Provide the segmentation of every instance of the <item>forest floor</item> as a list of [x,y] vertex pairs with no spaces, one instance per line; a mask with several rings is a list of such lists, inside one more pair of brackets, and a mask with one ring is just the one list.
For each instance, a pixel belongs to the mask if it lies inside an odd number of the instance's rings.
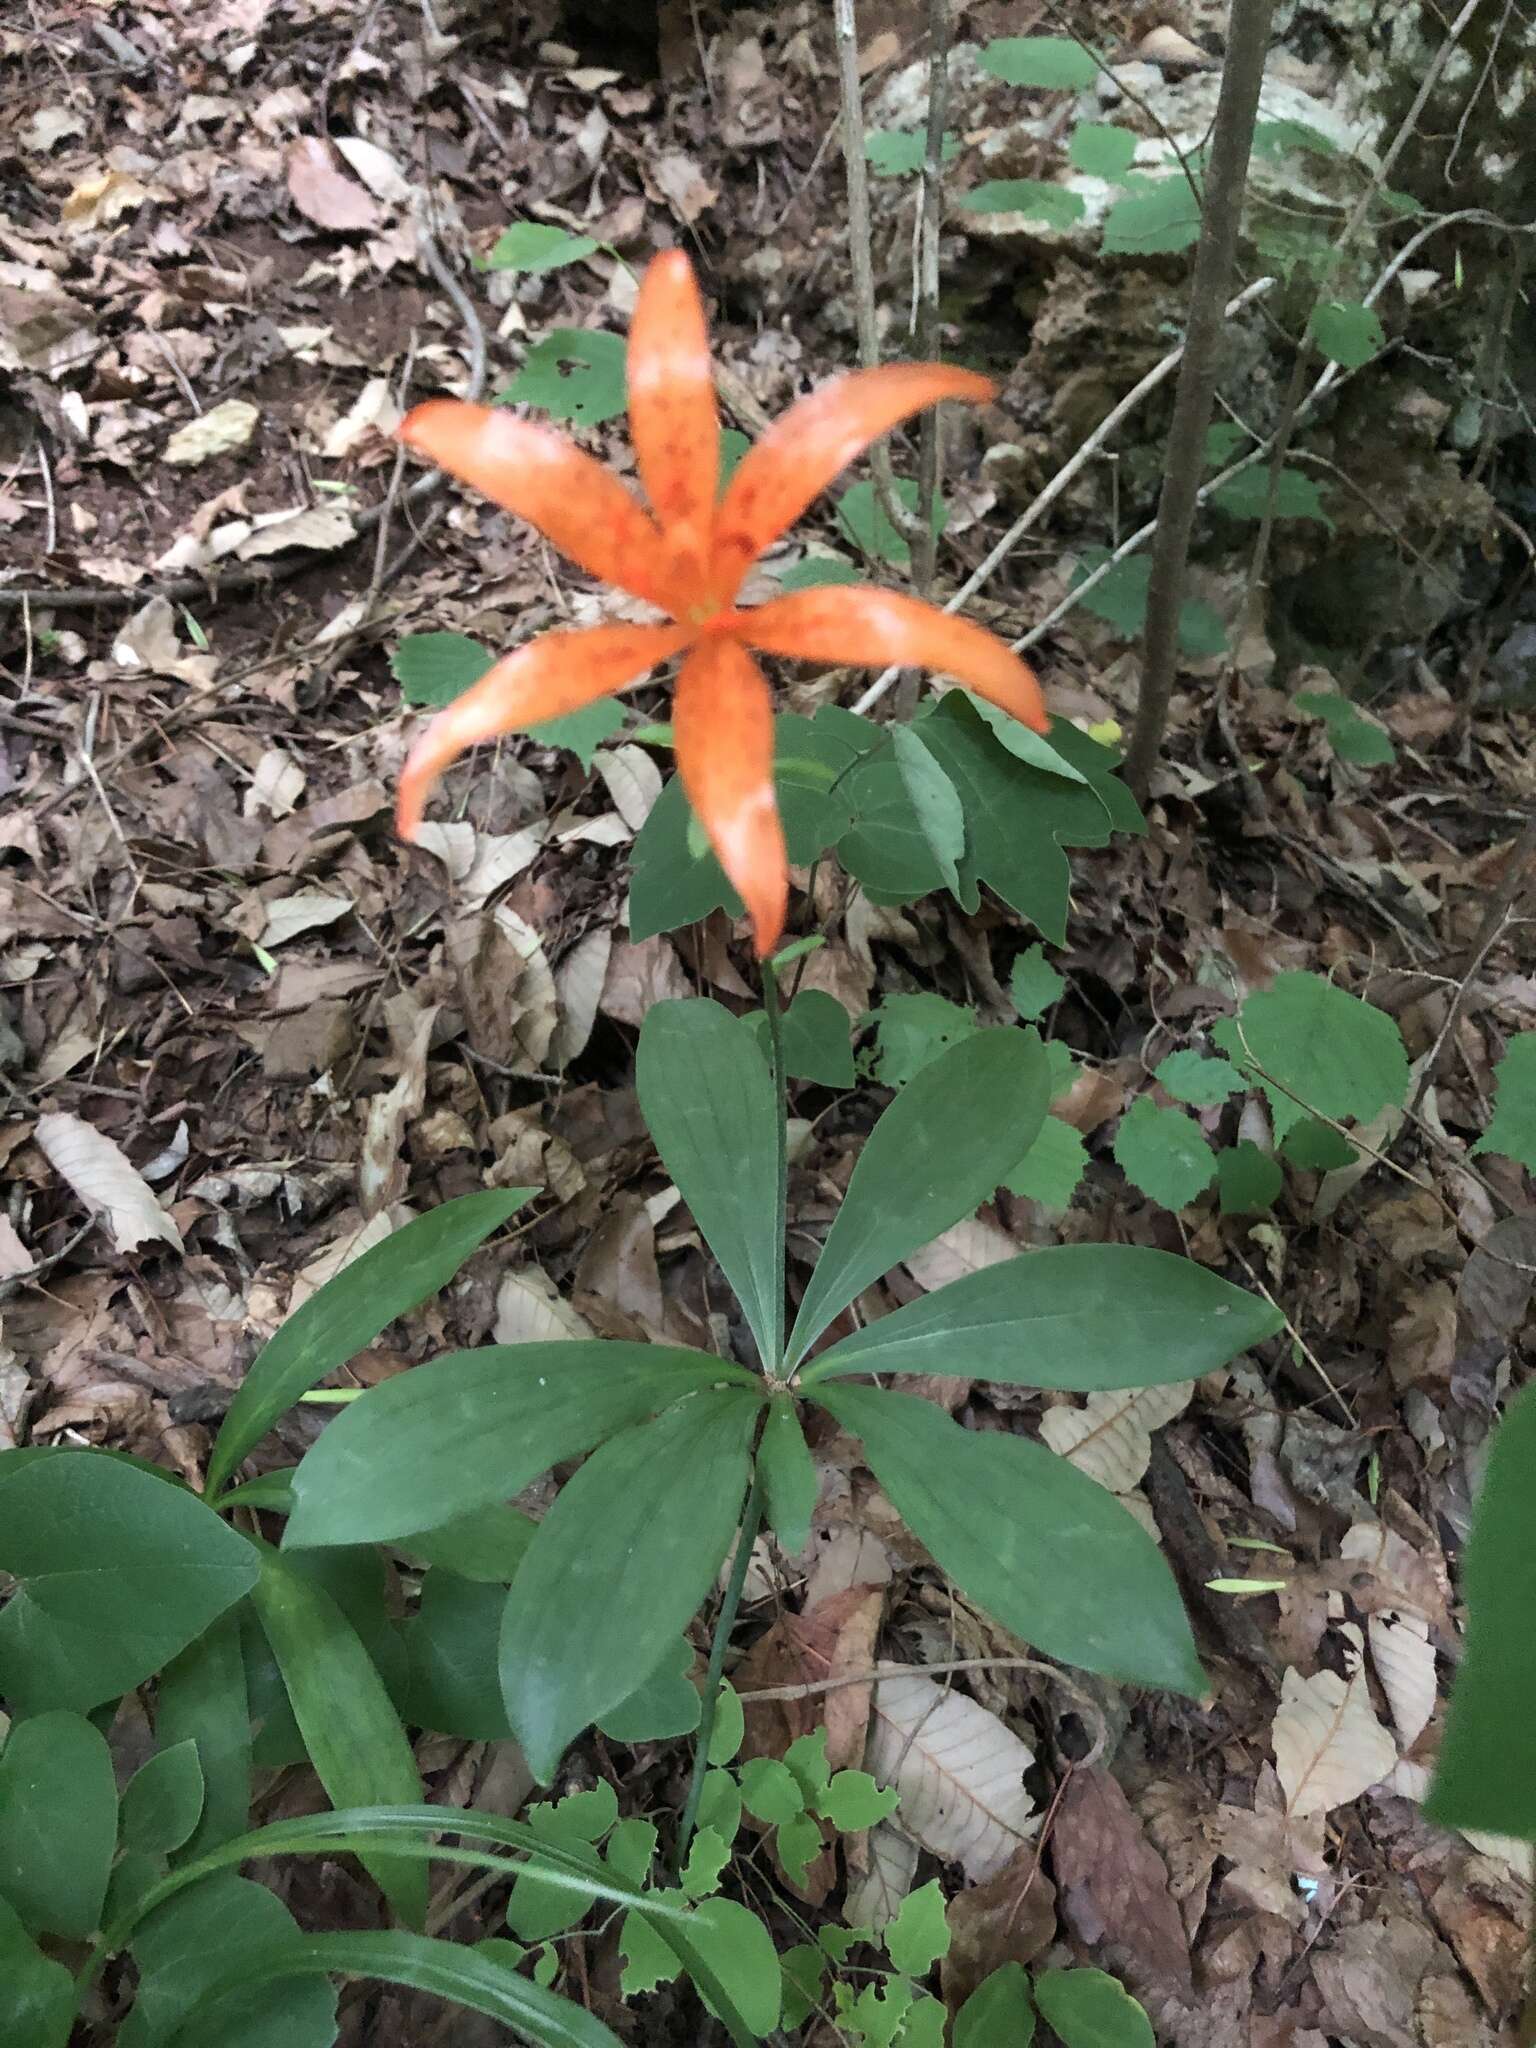
[[[626,254],[689,246],[713,307],[729,424],[745,431],[851,359],[836,78],[821,9],[661,9],[661,59],[595,44],[555,6],[517,37],[491,8],[438,35],[402,0],[143,0],[111,11],[33,0],[30,25],[0,26],[6,165],[0,254],[0,1078],[11,1101],[0,1135],[0,1442],[114,1444],[197,1477],[216,1421],[255,1351],[297,1299],[405,1215],[486,1184],[538,1184],[530,1221],[477,1256],[464,1281],[354,1362],[363,1385],[440,1350],[566,1327],[713,1347],[720,1285],[648,1148],[633,1089],[633,1040],[650,1003],[689,992],[752,1001],[745,935],[720,912],[672,936],[628,937],[626,849],[659,791],[667,754],[619,735],[595,760],[517,740],[452,776],[440,847],[406,850],[391,832],[392,787],[420,714],[403,707],[390,656],[405,634],[452,629],[499,648],[594,607],[582,579],[519,524],[452,486],[415,498],[386,431],[410,398],[507,384],[548,328],[625,330],[633,277],[607,254],[534,277],[474,268],[512,219],[567,224]],[[1468,2048],[1497,2039],[1518,1998],[1530,1909],[1515,1850],[1434,1830],[1418,1812],[1461,1639],[1454,1569],[1485,1440],[1529,1304],[1530,1272],[1469,1254],[1497,1226],[1532,1253],[1524,1178],[1507,1159],[1469,1160],[1506,1038],[1536,1021],[1528,920],[1472,949],[1533,796],[1532,718],[1461,692],[1468,636],[1451,631],[1379,710],[1396,759],[1352,768],[1264,675],[1239,686],[1218,730],[1206,680],[1184,678],[1144,836],[1073,856],[1073,909],[1048,1028],[1081,1062],[1066,1108],[1090,1165],[1065,1211],[1006,1194],[891,1278],[898,1299],[1022,1246],[1086,1239],[1179,1249],[1280,1303],[1289,1335],[1196,1387],[1182,1414],[1125,1417],[1108,1483],[1138,1495],[1182,1582],[1215,1688],[1205,1705],[1097,1688],[1113,1745],[1085,1772],[1081,1722],[1038,1675],[1001,1670],[959,1681],[1035,1749],[1043,1825],[975,1896],[973,1945],[989,1961],[1068,1954],[1121,1974],[1180,2048]],[[1421,1122],[1380,1132],[1350,1179],[1293,1170],[1272,1214],[1223,1215],[1213,1192],[1173,1213],[1137,1192],[1111,1157],[1117,1125],[1163,1059],[1285,968],[1330,974],[1395,1016],[1413,1060],[1434,1056]],[[812,1558],[766,1555],[739,1633],[743,1689],[821,1675],[830,1633],[912,1665],[1011,1651],[901,1537],[845,1440],[831,1442]],[[992,896],[969,918],[943,897],[884,912],[824,881],[794,927],[828,932],[805,972],[859,1023],[889,995],[928,993],[1004,1022],[1011,963],[1038,936]],[[181,1238],[120,1256],[32,1141],[42,1111],[64,1112],[114,1140]],[[1385,1765],[1326,1813],[1288,1814],[1274,1763],[1282,1698],[1332,1672],[1345,1682],[1331,1760],[1348,1783],[1352,1741]],[[801,1090],[808,1131],[791,1178],[791,1286],[798,1286],[880,1096]],[[1088,724],[1127,720],[1132,669],[1104,623],[1070,613],[1034,653],[1054,710]],[[639,2042],[689,2038],[665,1993],[624,2012],[611,1933],[566,1939],[564,1988]],[[968,609],[1011,637],[1062,594],[1068,530],[1046,525]],[[420,1756],[436,1799],[504,1806],[527,1793],[509,1746],[426,1736]],[[967,576],[1008,522],[961,445],[940,594]],[[481,2024],[384,1993],[353,1997],[349,2039],[469,2042]],[[687,1768],[683,1744],[607,1753],[626,1812],[675,1807]],[[921,52],[920,6],[861,9],[868,92]],[[1032,1427],[1040,1405],[955,1379],[925,1389],[978,1426]],[[364,1888],[292,1879],[301,1918],[365,1925]],[[882,213],[876,275],[904,295],[912,202]],[[991,0],[965,11],[967,38],[1040,27],[1034,7]],[[862,681],[781,676],[788,708],[851,700]],[[271,1462],[290,1462],[322,1425],[308,1410],[284,1422]],[[127,1764],[145,1748],[144,1709],[125,1706],[114,1737]],[[629,467],[622,416],[586,432],[588,446]],[[294,1771],[267,1788],[270,1811],[316,1800]],[[830,1870],[803,1913],[837,1915],[846,1880]],[[824,506],[795,538],[848,550]],[[1245,1600],[1207,1585],[1248,1575],[1283,1585]],[[496,1932],[494,1890],[453,1931]],[[1236,1104],[1198,1111],[1208,1136],[1235,1133]],[[633,694],[635,720],[667,716],[660,689]]]

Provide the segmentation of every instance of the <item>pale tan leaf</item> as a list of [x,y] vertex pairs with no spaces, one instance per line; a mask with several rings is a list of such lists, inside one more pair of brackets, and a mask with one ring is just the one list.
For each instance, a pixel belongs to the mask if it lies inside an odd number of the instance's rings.
[[632,833],[640,831],[661,793],[662,781],[659,769],[647,751],[636,745],[624,745],[599,751],[594,756],[594,765],[616,809]]
[[176,615],[170,601],[161,594],[149,599],[119,630],[112,647],[113,660],[122,669],[178,678],[203,689],[211,686],[218,663],[215,655],[183,646],[176,633]]
[[559,1016],[548,1054],[551,1067],[557,1070],[563,1069],[585,1049],[594,1027],[613,945],[612,928],[602,927],[589,932],[562,960],[554,972]]
[[410,203],[414,189],[401,171],[396,159],[381,147],[362,138],[341,136],[334,139],[334,146],[357,177],[373,196],[387,206],[400,206]]
[[499,1345],[590,1339],[595,1335],[592,1326],[565,1300],[542,1269],[529,1266],[505,1275],[498,1286],[492,1342]]
[[147,1242],[165,1242],[178,1251],[183,1249],[179,1230],[142,1177],[112,1140],[70,1112],[47,1112],[38,1119],[34,1133],[37,1144],[55,1170],[88,1209],[105,1214],[117,1251],[126,1253]]
[[[352,1221],[335,1240],[295,1275],[286,1311],[292,1313],[338,1273],[393,1233],[396,1219],[390,1210],[382,1210],[364,1223]],[[401,1215],[401,1220],[407,1220],[411,1212],[407,1208]]]
[[407,1125],[421,1113],[425,1101],[427,1053],[440,1006],[433,1004],[421,1009],[400,1056],[400,1072],[393,1086],[369,1098],[358,1176],[359,1202],[364,1218],[370,1218],[404,1193],[409,1173],[400,1155]]
[[851,1927],[885,1928],[895,1919],[912,1886],[920,1853],[919,1845],[889,1821],[881,1821],[868,1835],[868,1861],[866,1870],[848,1886],[842,1912],[844,1923]]
[[944,1860],[959,1862],[972,1882],[983,1882],[999,1870],[1039,1825],[1033,1802],[1023,1782],[1034,1753],[996,1717],[967,1695],[942,1689],[920,1674],[882,1678],[875,1689],[867,1770],[899,1791],[902,1827],[923,1847]]
[[1367,1631],[1373,1665],[1387,1698],[1402,1747],[1410,1748],[1431,1718],[1437,1701],[1435,1651],[1428,1639],[1428,1622],[1421,1616],[1409,1613],[1386,1611],[1368,1616]]
[[903,1263],[913,1279],[930,1292],[985,1267],[1020,1256],[1019,1246],[997,1224],[978,1218],[965,1219],[907,1257]]
[[327,552],[343,546],[355,537],[356,529],[348,512],[340,504],[325,504],[257,517],[256,530],[233,551],[242,561],[261,558],[295,547]]
[[1096,1482],[1114,1493],[1128,1494],[1144,1475],[1151,1455],[1151,1433],[1181,1413],[1193,1395],[1193,1380],[1120,1392],[1089,1394],[1082,1408],[1061,1406],[1048,1409],[1041,1420],[1041,1433],[1047,1443]]
[[289,193],[299,211],[318,226],[333,230],[371,230],[380,226],[380,210],[368,193],[341,172],[327,143],[316,136],[298,137],[289,147],[287,158],[287,181]]
[[1390,1732],[1379,1724],[1371,1707],[1368,1689],[1357,1659],[1349,1678],[1325,1669],[1306,1679],[1292,1666],[1283,1675],[1281,1705],[1272,1727],[1272,1747],[1289,1814],[1296,1816],[1327,1812],[1350,1801],[1387,1776],[1397,1762],[1397,1748]]
[[322,443],[322,454],[329,459],[341,459],[351,455],[371,435],[388,436],[403,417],[386,378],[373,376],[367,383],[348,411],[327,430]]
[[334,922],[348,913],[353,907],[351,900],[318,890],[304,890],[268,903],[265,907],[266,917],[259,941],[262,947],[269,950],[285,943],[305,932]]
[[178,466],[195,466],[248,444],[260,417],[259,408],[245,399],[229,399],[178,427],[169,438],[161,455],[165,462]]

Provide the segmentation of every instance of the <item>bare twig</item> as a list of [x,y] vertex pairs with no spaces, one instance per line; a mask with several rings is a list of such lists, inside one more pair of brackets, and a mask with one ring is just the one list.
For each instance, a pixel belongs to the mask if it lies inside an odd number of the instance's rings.
[[[919,361],[936,361],[938,349],[943,172],[943,142],[948,101],[949,0],[929,0],[928,23],[930,44],[929,99],[920,207],[918,285],[915,303],[914,350]],[[913,586],[919,596],[928,596],[936,568],[937,536],[934,527],[934,511],[939,489],[940,442],[938,408],[930,407],[922,414],[918,458],[918,535],[913,548]]]
[[1177,665],[1179,613],[1217,378],[1224,303],[1236,255],[1242,205],[1275,0],[1233,0],[1206,185],[1203,222],[1192,276],[1190,311],[1167,445],[1148,593],[1143,669],[1124,775],[1134,794],[1144,796],[1161,745]]

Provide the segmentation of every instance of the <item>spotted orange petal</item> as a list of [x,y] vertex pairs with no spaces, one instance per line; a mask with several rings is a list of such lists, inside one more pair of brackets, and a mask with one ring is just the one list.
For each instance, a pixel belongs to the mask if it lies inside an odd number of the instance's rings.
[[677,763],[685,791],[730,882],[741,897],[752,920],[757,957],[764,958],[773,950],[782,931],[787,907],[787,858],[773,782],[774,728],[769,688],[755,661],[737,641],[726,635],[709,635],[690,652],[681,669],[674,696],[674,727]]
[[701,549],[701,560],[707,551],[718,484],[720,439],[705,311],[691,264],[684,251],[671,251],[656,257],[645,271],[631,323],[627,363],[630,426],[640,473],[654,514],[664,531],[686,525]]
[[945,398],[984,402],[996,394],[990,379],[956,367],[930,364],[893,364],[836,378],[793,405],[746,454],[734,474],[716,515],[715,580],[721,603],[729,603],[749,563],[794,521],[860,451],[909,415]]
[[1040,733],[1050,724],[1040,684],[1033,670],[999,638],[978,625],[913,598],[872,588],[835,586],[796,593],[734,615],[732,625],[746,642],[763,652],[831,663],[866,666],[907,665],[949,674]]
[[653,603],[665,603],[667,576],[660,535],[644,509],[617,478],[557,431],[518,418],[503,409],[441,399],[415,406],[397,430],[399,439],[541,531],[569,558],[592,574]]
[[481,679],[434,718],[412,748],[399,781],[396,828],[406,841],[415,838],[430,791],[446,768],[467,749],[484,740],[568,714],[602,696],[640,680],[650,669],[685,646],[690,635],[680,627],[613,625],[581,630],[560,630],[541,635],[494,665]]

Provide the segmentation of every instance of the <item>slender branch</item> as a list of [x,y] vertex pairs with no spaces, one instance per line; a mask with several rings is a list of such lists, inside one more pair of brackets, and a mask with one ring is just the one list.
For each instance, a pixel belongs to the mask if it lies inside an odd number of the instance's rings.
[[[914,350],[919,361],[936,361],[938,350],[943,173],[943,143],[947,113],[950,30],[949,0],[928,0],[928,27],[930,46],[929,97],[920,209],[918,281],[914,328]],[[927,597],[932,587],[938,546],[933,517],[940,484],[939,408],[929,407],[922,413],[918,457],[918,535],[913,547],[913,584],[916,595]]]
[[[847,193],[849,245],[860,358],[865,368],[877,367],[880,358],[872,252],[872,232],[860,81],[855,0],[834,0],[833,21],[839,71],[842,135]],[[878,504],[897,533],[910,543],[919,536],[919,524],[897,495],[888,446],[882,441],[871,447],[870,458]]]
[[1214,402],[1225,301],[1236,255],[1242,205],[1275,0],[1233,0],[1207,179],[1202,227],[1195,260],[1185,344],[1169,433],[1148,594],[1142,679],[1124,774],[1134,794],[1144,796],[1162,740],[1177,664],[1177,632],[1189,547],[1205,460],[1205,440]]
[[705,1681],[700,1722],[696,1736],[693,1770],[674,1851],[674,1869],[679,1876],[685,1866],[701,1800],[722,1683],[724,1659],[740,1604],[751,1554],[763,1522],[764,1504],[759,1469],[754,1465],[753,1477],[740,1526],[730,1579],[715,1623]]

